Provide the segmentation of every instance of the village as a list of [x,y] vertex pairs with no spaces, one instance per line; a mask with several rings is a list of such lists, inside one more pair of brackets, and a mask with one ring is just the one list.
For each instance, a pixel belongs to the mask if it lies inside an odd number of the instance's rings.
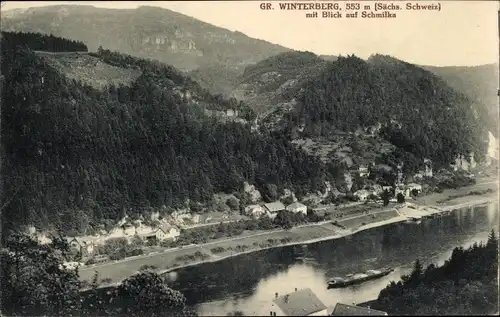
[[[358,207],[369,203],[384,206],[390,203],[402,203],[423,194],[438,190],[430,184],[436,181],[430,160],[424,160],[424,168],[414,175],[405,177],[402,164],[397,166],[395,173],[391,173],[390,166],[360,165],[344,174],[346,188],[344,194],[327,181],[325,192],[306,196],[300,202],[292,191],[286,189],[283,195],[274,201],[266,202],[255,186],[245,182],[242,188],[249,204],[241,206],[239,200],[232,195],[221,195],[221,203],[228,208],[215,211],[209,210],[194,212],[188,208],[163,215],[157,210],[150,213],[149,218],[132,219],[126,215],[114,228],[108,231],[104,230],[95,235],[64,237],[74,255],[75,261],[67,262],[68,267],[98,264],[146,254],[150,252],[181,246],[177,241],[185,234],[211,226],[268,218],[272,221],[282,212],[299,215],[304,219],[311,214],[320,215],[323,220],[333,220],[359,212]],[[459,173],[472,183],[475,175],[469,172],[476,166],[465,161],[457,160],[450,173]],[[42,243],[47,243],[52,240],[45,235],[38,234],[33,226],[28,231]],[[380,175],[380,170],[394,179],[392,184],[384,177],[375,177],[374,173]]]

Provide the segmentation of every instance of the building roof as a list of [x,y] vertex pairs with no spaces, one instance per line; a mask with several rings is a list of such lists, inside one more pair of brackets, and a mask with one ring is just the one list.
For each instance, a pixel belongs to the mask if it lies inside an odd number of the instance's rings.
[[170,233],[168,232],[172,229],[177,229],[176,227],[168,224],[163,223],[165,224],[161,224],[158,229],[160,229],[166,233]]
[[422,185],[415,183],[411,183],[406,185],[409,187],[422,187]]
[[305,316],[310,314],[316,312],[323,310],[327,308],[315,294],[308,288],[307,288],[276,298],[274,302],[283,312],[286,316]]
[[264,204],[265,208],[271,212],[275,212],[283,210],[285,210],[285,208],[284,204],[279,201],[275,201],[275,202]]
[[369,195],[370,193],[370,192],[364,189],[360,189],[362,190],[359,190],[352,194],[357,195]]
[[250,210],[260,208],[261,208],[263,207],[257,204],[252,204],[254,205],[250,205],[245,208],[245,209]]
[[299,202],[295,202],[287,206],[287,208],[299,208],[306,207],[305,205]]
[[385,312],[364,307],[344,304],[340,303],[337,303],[331,315],[332,316],[386,316],[389,315]]
[[71,243],[72,241],[76,241],[80,246],[84,246],[85,245],[90,244],[99,239],[99,237],[90,237],[86,236],[88,237],[66,237],[65,239],[67,243]]

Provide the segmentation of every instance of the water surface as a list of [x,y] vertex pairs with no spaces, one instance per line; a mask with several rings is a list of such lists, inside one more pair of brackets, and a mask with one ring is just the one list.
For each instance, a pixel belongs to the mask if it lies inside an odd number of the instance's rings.
[[[243,311],[247,315],[269,315],[271,302],[276,293],[283,294],[299,289],[309,287],[328,306],[334,306],[337,302],[350,303],[358,303],[375,299],[381,290],[392,280],[398,280],[402,274],[409,273],[415,260],[419,259],[426,265],[432,263],[439,265],[449,258],[453,249],[457,246],[467,247],[478,241],[486,241],[491,228],[498,232],[498,202],[487,206],[473,207],[458,210],[449,215],[423,220],[421,224],[398,223],[363,231],[348,237],[312,244],[278,248],[251,253],[216,262],[185,268],[169,274],[170,284],[173,288],[183,291],[188,299],[189,305],[195,307],[200,315],[222,315],[237,310]],[[346,288],[328,290],[326,282],[329,278],[387,266],[395,267],[395,271],[386,277]]]

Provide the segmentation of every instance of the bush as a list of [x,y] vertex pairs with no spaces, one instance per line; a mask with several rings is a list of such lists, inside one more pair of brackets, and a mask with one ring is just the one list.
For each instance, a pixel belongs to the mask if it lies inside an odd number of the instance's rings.
[[128,257],[132,256],[136,256],[144,254],[144,251],[141,249],[134,249],[132,250],[128,252],[127,251],[127,255]]
[[230,207],[231,209],[231,210],[235,211],[239,210],[239,204],[238,200],[232,197],[226,200],[226,205]]
[[108,277],[101,279],[101,283],[104,284],[110,284],[112,281],[112,279]]
[[147,264],[143,265],[142,265],[139,270],[139,271],[150,270],[154,270],[158,268],[158,267],[154,265],[150,265]]
[[126,253],[124,249],[122,248],[108,256],[112,260],[120,260],[125,258],[126,257]]
[[219,247],[212,248],[211,251],[213,253],[221,253],[225,251],[225,248],[223,247],[217,246]]

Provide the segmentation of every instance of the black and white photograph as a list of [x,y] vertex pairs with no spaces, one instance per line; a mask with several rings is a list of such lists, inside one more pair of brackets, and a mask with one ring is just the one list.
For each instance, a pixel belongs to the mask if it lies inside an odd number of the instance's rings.
[[0,15],[0,213],[0,316],[32,317],[308,316],[499,315],[499,95],[500,1],[335,1],[326,0],[234,1],[1,1]]

